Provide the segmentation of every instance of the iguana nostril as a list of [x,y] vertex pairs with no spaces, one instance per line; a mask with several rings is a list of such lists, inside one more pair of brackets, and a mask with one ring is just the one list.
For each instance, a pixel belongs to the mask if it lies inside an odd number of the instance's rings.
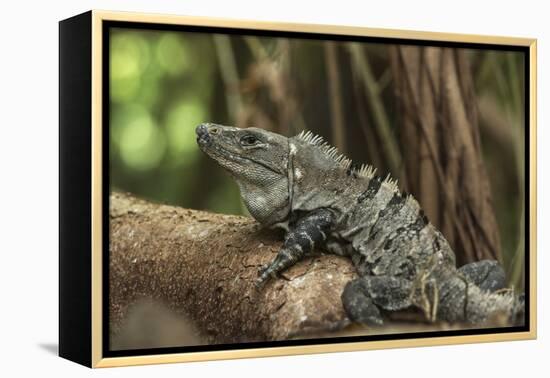
[[196,134],[200,137],[208,134],[208,130],[206,125],[204,124],[200,124],[200,125],[196,127]]

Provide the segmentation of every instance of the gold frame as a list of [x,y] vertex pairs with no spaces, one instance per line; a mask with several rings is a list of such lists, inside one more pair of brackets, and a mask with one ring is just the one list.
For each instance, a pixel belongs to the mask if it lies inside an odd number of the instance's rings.
[[[537,39],[508,37],[444,33],[312,24],[280,23],[168,15],[102,11],[93,10],[92,16],[92,215],[92,367],[105,367],[182,362],[305,354],[425,346],[536,339],[536,149],[536,57]],[[418,339],[405,339],[299,346],[274,347],[266,348],[166,354],[103,358],[102,353],[102,234],[102,111],[102,21],[123,21],[149,23],[176,24],[195,26],[211,26],[232,28],[315,33],[438,41],[509,45],[528,47],[530,56],[530,107],[529,111],[530,127],[530,233],[529,270],[530,294],[530,321],[531,329],[527,332],[518,332],[478,335],[448,336]]]

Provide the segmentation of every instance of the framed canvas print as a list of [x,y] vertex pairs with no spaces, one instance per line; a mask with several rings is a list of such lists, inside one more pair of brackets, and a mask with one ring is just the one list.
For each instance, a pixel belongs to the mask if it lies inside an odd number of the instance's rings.
[[293,24],[91,11],[60,22],[60,263],[59,354],[89,367],[99,367],[399,347],[527,339],[536,337],[536,160],[536,41],[532,39],[449,34],[321,25]]

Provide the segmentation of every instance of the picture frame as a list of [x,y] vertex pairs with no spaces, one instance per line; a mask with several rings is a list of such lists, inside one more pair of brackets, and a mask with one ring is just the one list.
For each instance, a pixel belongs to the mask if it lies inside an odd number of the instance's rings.
[[[100,11],[93,10],[60,22],[59,82],[60,216],[59,247],[59,356],[89,367],[105,367],[287,355],[500,341],[536,339],[536,43],[535,39],[367,28],[345,26],[278,23],[180,16]],[[523,187],[524,214],[519,226],[523,230],[525,314],[524,322],[521,326],[483,327],[466,329],[450,327],[433,331],[426,331],[361,334],[351,333],[268,340],[248,339],[212,343],[200,341],[195,344],[160,347],[113,347],[112,319],[117,313],[112,301],[114,282],[124,276],[113,273],[116,264],[129,264],[142,256],[129,258],[127,248],[121,261],[113,261],[113,225],[118,215],[113,213],[113,201],[121,201],[128,206],[125,211],[133,216],[149,205],[129,197],[112,197],[113,174],[116,170],[109,158],[113,136],[110,127],[114,122],[112,99],[113,44],[111,39],[115,30],[131,30],[212,35],[299,39],[318,42],[361,43],[512,52],[523,58],[522,95],[518,101],[521,105],[524,143],[521,147],[520,165],[524,168]],[[137,290],[137,284],[119,280],[119,294]],[[161,209],[163,216],[188,214],[171,207]],[[147,234],[140,242],[149,243],[155,238]],[[157,262],[152,258],[141,269]],[[209,287],[207,292],[213,293],[217,288]],[[260,327],[258,322],[246,329]],[[328,104],[332,109],[340,104]],[[325,122],[339,122],[333,118]]]

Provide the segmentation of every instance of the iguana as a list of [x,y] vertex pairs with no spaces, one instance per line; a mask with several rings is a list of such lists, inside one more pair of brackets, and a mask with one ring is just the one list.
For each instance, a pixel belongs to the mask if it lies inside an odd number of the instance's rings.
[[524,320],[524,304],[521,297],[505,289],[505,273],[496,261],[486,260],[470,263],[457,270],[453,251],[444,237],[428,220],[414,197],[400,192],[396,181],[389,177],[382,179],[370,165],[358,167],[318,136],[306,131],[290,138],[258,128],[241,128],[205,123],[196,128],[197,142],[201,150],[230,173],[238,185],[242,199],[252,217],[265,226],[284,229],[286,233],[283,246],[273,261],[261,267],[256,284],[261,287],[264,283],[318,248],[327,252],[351,258],[359,277],[346,285],[341,297],[346,312],[351,321],[372,326],[383,324],[382,310],[395,311],[413,306],[422,310],[428,319],[477,324],[486,322],[495,314],[504,314],[514,325]]

